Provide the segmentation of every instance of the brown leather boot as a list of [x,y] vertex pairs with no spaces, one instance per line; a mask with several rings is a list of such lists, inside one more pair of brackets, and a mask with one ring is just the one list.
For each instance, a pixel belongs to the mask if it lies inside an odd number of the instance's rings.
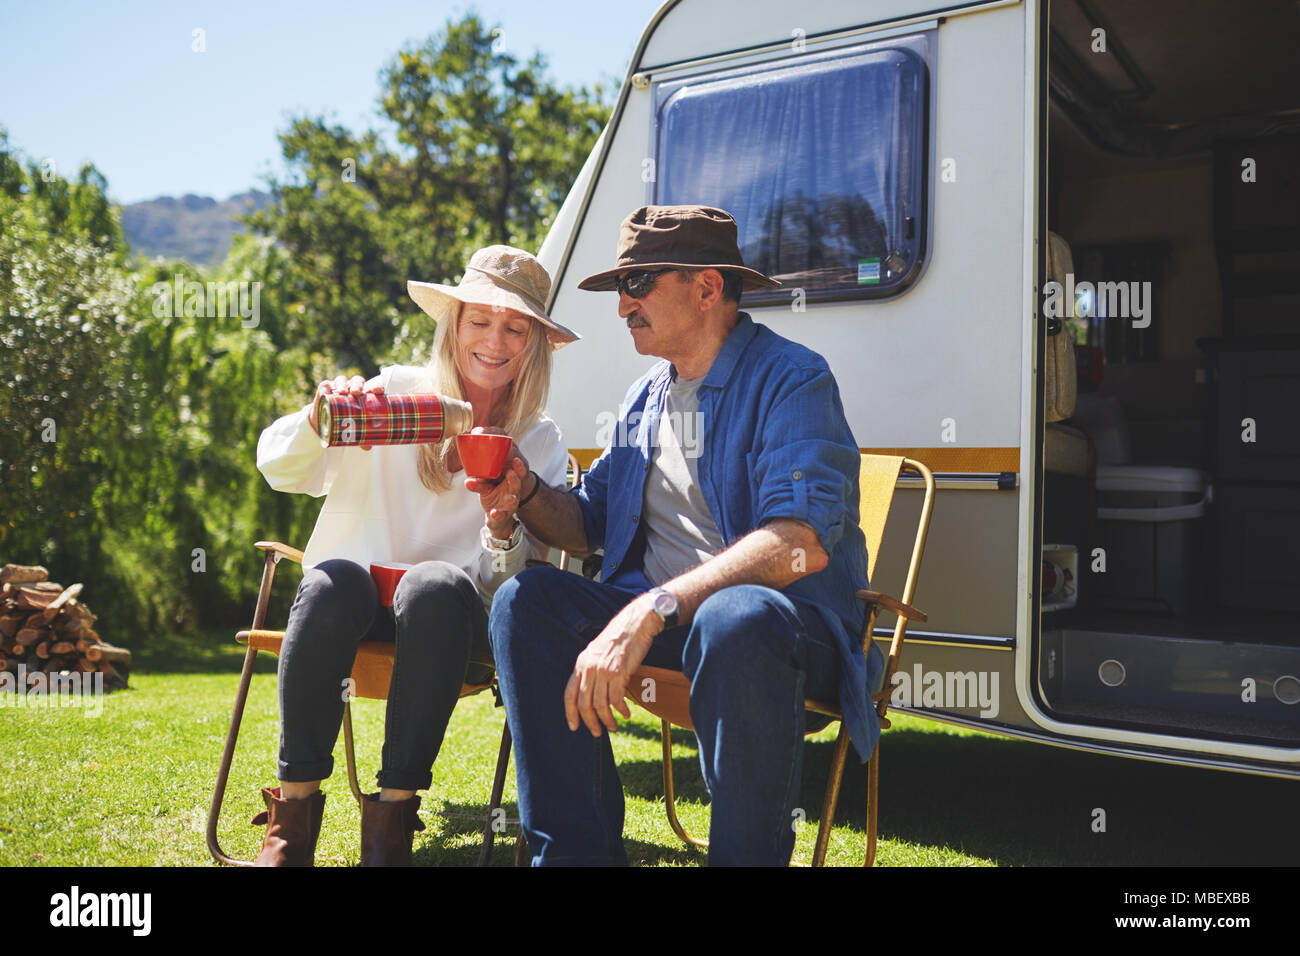
[[417,813],[422,799],[417,795],[403,801],[381,802],[378,793],[366,794],[361,806],[361,852],[360,865],[364,867],[408,867],[412,865],[412,846],[414,832],[426,829]]
[[319,791],[309,797],[297,799],[282,799],[279,787],[260,790],[268,808],[256,815],[251,822],[255,825],[266,825],[267,829],[261,849],[253,866],[266,867],[314,867],[314,851],[321,827],[325,794]]

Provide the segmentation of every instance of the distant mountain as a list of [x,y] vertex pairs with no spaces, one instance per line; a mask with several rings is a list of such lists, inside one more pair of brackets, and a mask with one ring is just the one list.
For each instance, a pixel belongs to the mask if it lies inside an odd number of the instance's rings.
[[242,223],[237,223],[235,218],[260,209],[272,202],[269,193],[253,190],[221,201],[188,193],[179,199],[167,196],[123,206],[121,221],[125,236],[132,250],[146,257],[180,258],[201,265],[217,265],[226,257],[235,233],[246,231]]

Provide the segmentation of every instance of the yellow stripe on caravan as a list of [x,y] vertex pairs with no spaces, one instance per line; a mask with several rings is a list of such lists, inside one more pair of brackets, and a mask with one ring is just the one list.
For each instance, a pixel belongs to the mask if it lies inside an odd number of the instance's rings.
[[[1014,447],[981,447],[967,448],[945,447],[915,448],[861,448],[862,453],[913,458],[926,464],[933,472],[962,473],[997,473],[1006,472],[1019,473],[1020,448]],[[601,455],[602,449],[576,448],[570,450],[585,471]]]
[[921,461],[934,472],[955,473],[997,473],[1006,472],[1019,473],[1020,448],[1016,447],[974,447],[970,448],[948,447],[915,448],[861,448],[861,453],[906,457]]
[[584,471],[588,470],[593,462],[599,457],[604,449],[578,448],[569,449],[570,454],[574,456]]

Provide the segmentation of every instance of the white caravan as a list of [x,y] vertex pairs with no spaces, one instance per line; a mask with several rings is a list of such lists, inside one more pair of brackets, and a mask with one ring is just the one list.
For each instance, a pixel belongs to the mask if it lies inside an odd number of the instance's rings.
[[[1014,736],[1103,753],[1291,777],[1300,773],[1300,272],[1300,10],[1294,2],[1033,2],[668,0],[644,31],[609,125],[584,166],[539,255],[556,280],[551,309],[585,339],[558,354],[550,410],[584,466],[600,453],[626,388],[652,361],[634,351],[612,295],[577,291],[578,280],[612,265],[621,218],[645,202],[719,205],[737,216],[746,263],[783,280],[779,292],[741,302],[754,319],[826,356],[837,378],[849,421],[862,449],[919,458],[934,471],[940,488],[916,600],[930,621],[910,631],[895,699],[913,713]],[[909,535],[885,540],[873,588],[898,593]],[[921,494],[914,487],[895,496],[901,526],[914,520]]]

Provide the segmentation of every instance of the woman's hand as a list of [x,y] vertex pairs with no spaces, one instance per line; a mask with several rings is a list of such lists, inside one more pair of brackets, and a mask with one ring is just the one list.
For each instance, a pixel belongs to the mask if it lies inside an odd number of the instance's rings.
[[[336,394],[343,394],[357,396],[368,394],[383,395],[384,387],[378,384],[367,386],[365,380],[359,375],[350,378],[341,375],[332,380],[326,380],[319,383],[312,400],[311,407],[308,413],[308,423],[313,430],[317,429],[317,404],[321,395]],[[362,450],[368,450],[373,446],[367,445],[361,445]]]
[[520,457],[514,457],[508,464],[502,478],[495,482],[483,479],[466,478],[466,489],[479,495],[489,533],[498,540],[508,539],[513,532],[516,512],[525,489],[532,491],[532,481],[541,479],[530,478],[526,462]]
[[[532,481],[541,479],[529,478],[529,464],[516,444],[512,442],[505,469],[501,478],[494,480],[486,479],[466,478],[465,485],[466,489],[479,495],[490,534],[499,540],[508,539],[513,532],[516,511],[521,498],[532,489]],[[475,427],[472,434],[507,434],[503,430],[495,427]]]

